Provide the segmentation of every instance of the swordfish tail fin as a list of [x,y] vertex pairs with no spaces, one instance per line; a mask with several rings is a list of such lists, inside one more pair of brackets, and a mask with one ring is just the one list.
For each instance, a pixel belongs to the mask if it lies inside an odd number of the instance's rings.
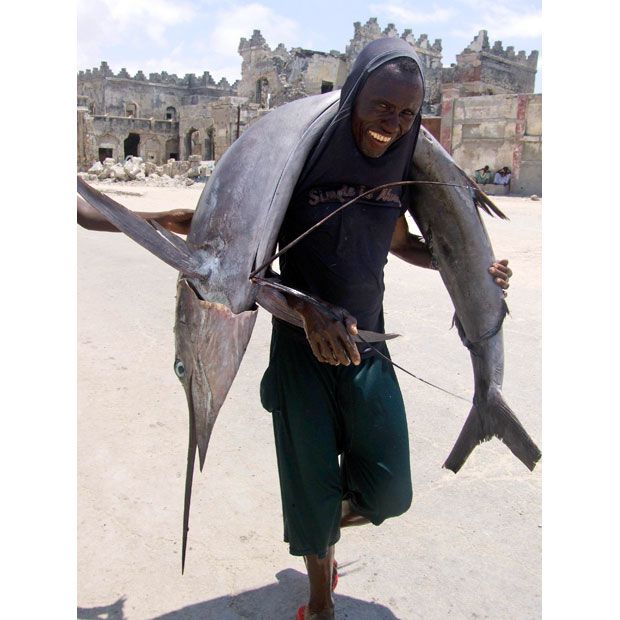
[[491,389],[485,402],[474,404],[455,444],[443,467],[457,473],[477,445],[494,437],[500,439],[531,472],[541,457],[541,452],[503,398],[501,392],[497,389]]

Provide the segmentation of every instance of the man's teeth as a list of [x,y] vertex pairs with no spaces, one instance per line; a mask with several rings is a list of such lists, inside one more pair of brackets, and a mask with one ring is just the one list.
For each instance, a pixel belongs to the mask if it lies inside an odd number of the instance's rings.
[[391,141],[391,137],[388,137],[378,133],[371,130],[369,130],[369,132],[370,136],[376,140],[381,141],[379,142],[387,143]]

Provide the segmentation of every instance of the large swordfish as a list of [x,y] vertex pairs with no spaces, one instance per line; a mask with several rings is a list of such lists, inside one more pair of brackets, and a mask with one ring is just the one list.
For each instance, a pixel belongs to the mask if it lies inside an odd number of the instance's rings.
[[[189,408],[189,438],[185,494],[182,565],[185,559],[193,470],[196,450],[202,471],[213,426],[243,357],[256,319],[257,303],[284,320],[294,321],[278,293],[248,276],[272,256],[285,212],[307,157],[338,109],[338,91],[295,101],[274,110],[246,130],[219,161],[200,198],[186,241],[154,223],[148,222],[78,178],[78,193],[120,230],[179,271],[175,328],[176,347],[174,369],[184,388]],[[455,448],[444,465],[456,472],[476,444],[496,434],[531,469],[541,454],[503,401],[500,394],[503,357],[500,326],[506,309],[500,291],[486,271],[494,256],[477,208],[491,204],[430,135],[423,129],[413,159],[412,176],[413,180],[450,182],[471,188],[416,189],[410,208],[433,252],[456,309],[458,328],[472,354],[476,379],[475,404]],[[380,337],[372,334],[360,334],[367,340]],[[256,275],[264,277],[267,267]]]

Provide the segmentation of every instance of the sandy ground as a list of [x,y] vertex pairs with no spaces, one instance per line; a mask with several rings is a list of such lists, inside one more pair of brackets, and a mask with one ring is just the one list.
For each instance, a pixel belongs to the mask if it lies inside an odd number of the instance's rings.
[[[173,332],[176,272],[122,235],[78,230],[78,618],[147,619],[293,619],[298,606],[306,601],[306,579],[301,559],[290,556],[282,539],[280,501],[270,416],[261,408],[257,388],[268,358],[270,317],[261,310],[248,350],[214,430],[204,472],[195,476],[188,557],[184,577],[180,570],[181,527],[187,431],[185,395],[172,370],[174,351]],[[398,372],[408,412],[415,500],[409,512],[382,525],[345,530],[336,551],[342,575],[335,597],[338,618],[429,620],[476,618],[523,620],[541,617],[541,464],[532,474],[496,439],[477,448],[457,476],[441,467],[468,413],[467,404]],[[506,348],[505,396],[531,435],[541,445],[541,203],[519,198],[497,198],[511,222],[484,218],[498,256],[510,258],[515,274],[508,299],[511,312],[504,325]],[[410,371],[470,399],[473,383],[468,354],[451,325],[452,305],[437,273],[408,266],[393,257],[386,268],[386,327],[404,335],[390,346],[393,358]],[[195,206],[202,186],[183,189],[130,187],[113,197],[132,209],[153,210]]]

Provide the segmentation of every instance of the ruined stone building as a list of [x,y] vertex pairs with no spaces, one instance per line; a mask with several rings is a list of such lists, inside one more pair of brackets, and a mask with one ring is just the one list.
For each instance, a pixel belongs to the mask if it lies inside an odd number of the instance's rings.
[[186,159],[193,154],[201,155],[205,159],[217,159],[236,138],[240,104],[247,101],[236,96],[236,85],[231,86],[224,78],[217,85],[207,71],[198,79],[193,73],[181,78],[165,73],[151,73],[148,78],[140,71],[132,78],[124,68],[116,75],[110,70],[106,62],[102,62],[100,68],[78,73],[78,166],[83,167],[108,157],[120,160],[129,155],[135,155],[157,164],[165,163],[169,159]]
[[[387,36],[400,36],[392,23],[382,32],[375,18],[371,18],[364,27],[358,21],[354,25],[354,35],[344,53],[332,50],[328,53],[297,48],[287,51],[281,43],[272,51],[259,31],[255,30],[249,41],[242,37],[238,51],[242,57],[242,78],[238,87],[239,94],[262,106],[273,107],[300,97],[323,93],[341,88],[358,54],[370,41]],[[432,114],[437,113],[441,100],[441,40],[436,40],[431,46],[425,33],[416,40],[410,30],[405,30],[402,36],[417,52],[425,68],[426,91],[423,112]]]
[[99,68],[79,72],[77,77],[78,169],[85,170],[95,161],[110,157],[120,161],[129,155],[136,155],[159,166],[171,158],[186,160],[192,154],[204,160],[218,160],[245,128],[273,108],[292,100],[340,88],[360,50],[370,41],[385,36],[401,37],[412,45],[424,65],[426,89],[423,107],[423,122],[461,166],[470,172],[486,164],[495,170],[506,165],[513,171],[512,189],[517,193],[541,193],[541,164],[542,132],[540,124],[542,96],[533,94],[539,52],[514,51],[497,40],[491,47],[486,30],[480,31],[450,67],[443,67],[441,39],[430,42],[426,34],[415,37],[409,28],[400,35],[392,23],[382,30],[374,17],[363,24],[355,22],[353,36],[343,53],[333,50],[327,52],[294,48],[287,50],[281,43],[272,50],[258,29],[247,39],[242,37],[238,50],[242,59],[240,80],[231,85],[223,78],[217,85],[207,71],[200,78],[191,73],[182,78],[162,72],[146,76],[140,71],[132,77],[123,69],[115,75],[104,61]]

